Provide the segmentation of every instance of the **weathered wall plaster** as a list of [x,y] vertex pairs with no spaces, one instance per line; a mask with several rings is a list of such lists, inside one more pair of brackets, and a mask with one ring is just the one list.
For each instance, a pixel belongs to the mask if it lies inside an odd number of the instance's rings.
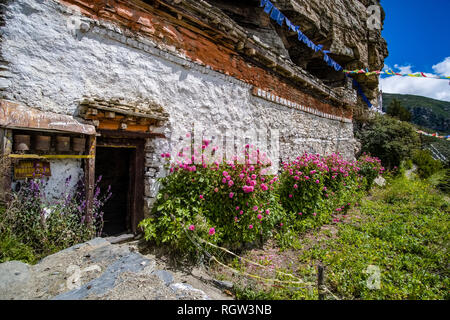
[[[7,63],[0,76],[8,80],[8,85],[0,89],[1,97],[43,110],[72,115],[76,114],[80,99],[84,97],[100,97],[106,100],[118,98],[131,104],[149,101],[162,105],[170,115],[170,124],[165,128],[166,140],[159,138],[147,141],[146,180],[146,198],[150,205],[155,194],[155,177],[161,174],[161,160],[158,154],[165,152],[191,129],[195,121],[210,129],[215,129],[224,134],[255,128],[280,129],[280,157],[284,159],[296,157],[305,151],[323,153],[340,152],[347,158],[353,158],[355,145],[351,122],[343,122],[320,117],[261,99],[251,94],[251,86],[220,73],[185,62],[179,55],[164,53],[154,47],[142,45],[122,34],[119,29],[112,31],[88,19],[91,29],[82,34],[73,35],[67,26],[69,15],[64,6],[55,1],[15,0],[6,5],[5,24],[0,29],[2,39],[1,56]],[[79,163],[65,163],[64,167],[75,171],[80,167]]]
[[83,172],[81,160],[77,159],[55,159],[50,161],[51,176],[49,177],[47,185],[45,191],[47,198],[60,198],[61,194],[68,194],[74,191],[75,187],[78,182],[83,176]]

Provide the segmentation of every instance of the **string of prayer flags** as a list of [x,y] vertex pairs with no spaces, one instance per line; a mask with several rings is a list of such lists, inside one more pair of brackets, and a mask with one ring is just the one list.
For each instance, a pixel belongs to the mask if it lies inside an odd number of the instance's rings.
[[[280,10],[273,5],[270,0],[260,0],[260,7],[263,7],[263,11],[268,14],[269,14],[271,19],[275,20],[280,26],[283,26],[283,22],[285,22],[288,29],[298,33],[298,40],[302,42],[310,48],[316,52],[320,51],[325,54],[323,58],[327,65],[333,68],[338,72],[344,69],[339,64],[326,54],[331,52],[323,49],[323,45],[317,45],[312,42],[300,29],[299,31],[299,26],[294,25],[291,21],[282,14]],[[372,105],[363,92],[356,80],[352,79],[353,83],[357,89],[358,94],[362,97],[363,101],[367,104],[369,108],[373,107]],[[344,76],[348,77],[347,72]]]
[[437,138],[448,140],[450,140],[450,135],[445,136],[441,136],[437,133],[430,134],[430,133],[425,132],[421,130],[417,130],[416,132],[423,135],[436,137]]
[[400,76],[407,77],[405,76],[422,78],[437,79],[442,79],[449,80],[450,76],[427,75],[426,76],[423,72],[419,72],[411,74],[411,73],[407,74],[403,74],[392,71],[394,70],[376,71],[370,71],[362,69],[356,70],[345,70],[344,68],[343,72],[347,74],[363,74],[367,76],[376,75],[374,74],[379,75],[383,74],[393,76]]

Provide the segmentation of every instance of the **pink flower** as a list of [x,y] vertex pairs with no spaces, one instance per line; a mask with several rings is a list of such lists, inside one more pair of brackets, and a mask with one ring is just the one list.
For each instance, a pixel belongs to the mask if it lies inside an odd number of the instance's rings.
[[260,221],[262,219],[262,215],[260,214],[259,213],[257,217]]
[[309,176],[305,176],[305,180],[309,180]]
[[313,216],[316,216],[318,214],[315,212],[314,211]]
[[263,191],[267,191],[268,190],[268,186],[264,184],[261,184],[261,188]]
[[215,228],[210,228],[209,231],[209,235],[214,235],[215,233]]
[[189,228],[189,230],[193,231],[195,228],[195,226],[194,225],[190,225]]
[[283,226],[283,223],[280,223],[280,226]]
[[233,198],[234,194],[235,193],[231,192],[229,194],[229,198]]
[[170,153],[165,153],[165,157],[168,158],[170,158]]
[[270,210],[268,209],[264,212],[268,215],[270,214]]
[[251,177],[252,180],[254,180],[258,177],[254,174],[252,174]]
[[294,196],[291,194],[289,194],[289,198],[292,198]]
[[223,171],[223,176],[226,177],[228,176],[228,172],[227,171]]
[[246,174],[241,173],[239,176],[240,179],[244,179],[245,175]]
[[215,193],[216,191],[216,193],[220,190],[216,187],[214,190]]
[[317,185],[318,184],[321,182],[318,180],[315,181]]
[[296,189],[298,188],[298,185],[296,184],[294,184],[293,188]]
[[222,179],[222,183],[225,183],[223,184],[227,183],[227,179],[225,177]]
[[252,229],[253,227],[253,225],[249,225],[249,229]]
[[229,182],[228,180],[228,186],[231,187],[235,184],[234,183],[231,179]]
[[243,214],[243,210],[242,209],[239,213],[241,216]]
[[255,211],[259,210],[258,209],[258,206],[254,206],[253,209]]
[[161,157],[164,158],[165,156],[164,152],[163,154],[162,152]]
[[239,210],[241,208],[238,206],[237,205],[236,210]]
[[302,214],[302,212],[300,212],[297,214],[301,216]]
[[199,195],[200,200],[201,199],[204,199],[204,196],[203,195]]

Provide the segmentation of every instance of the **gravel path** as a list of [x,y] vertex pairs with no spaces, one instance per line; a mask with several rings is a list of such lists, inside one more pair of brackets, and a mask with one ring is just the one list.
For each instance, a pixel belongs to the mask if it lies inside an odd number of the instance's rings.
[[113,244],[102,238],[96,238],[88,242],[76,245],[45,258],[35,265],[30,265],[17,261],[11,261],[0,264],[0,299],[9,300],[38,299],[71,300],[89,299],[154,300],[222,300],[231,298],[211,284],[213,280],[201,267],[187,271],[179,270],[168,271],[164,262],[151,255],[143,255],[137,252],[137,242],[122,244]]

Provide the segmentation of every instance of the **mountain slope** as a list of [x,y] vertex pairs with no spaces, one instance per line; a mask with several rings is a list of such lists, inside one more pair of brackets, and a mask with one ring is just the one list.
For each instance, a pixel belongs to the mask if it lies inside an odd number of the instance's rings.
[[412,123],[437,131],[443,134],[450,134],[450,102],[442,101],[420,96],[400,94],[395,94],[383,93],[383,110],[385,112],[390,103],[394,98],[400,101],[404,107],[406,107],[412,114]]

